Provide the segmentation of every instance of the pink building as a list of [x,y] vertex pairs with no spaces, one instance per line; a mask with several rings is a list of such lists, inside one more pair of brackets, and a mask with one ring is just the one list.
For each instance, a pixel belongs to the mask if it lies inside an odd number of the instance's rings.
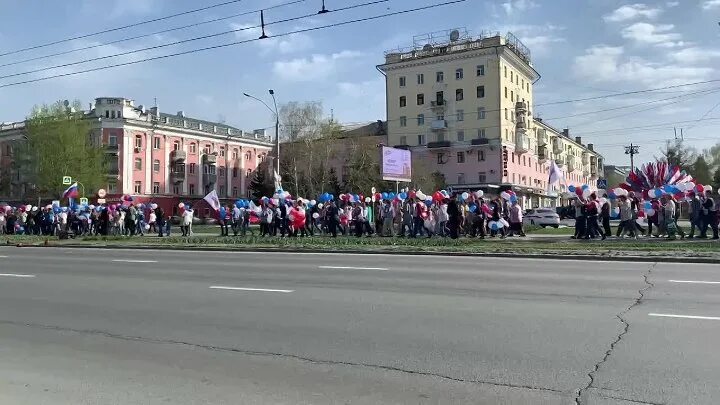
[[[272,142],[262,129],[250,133],[225,124],[205,121],[188,117],[181,111],[176,114],[161,113],[157,107],[149,108],[134,105],[133,101],[127,98],[97,98],[87,113],[88,118],[93,120],[93,136],[106,147],[110,158],[106,199],[108,203],[119,201],[122,195],[130,194],[139,202],[153,201],[158,203],[168,212],[174,212],[179,202],[196,202],[203,206],[202,197],[214,189],[221,198],[229,201],[247,196],[249,184],[256,169],[267,158],[272,148]],[[23,137],[23,122],[0,126],[0,168],[4,171],[11,171],[12,161],[20,157],[14,156],[12,144]],[[0,199],[18,199],[22,194],[24,183],[19,176],[12,176],[11,194]],[[96,190],[86,190],[91,201],[96,200]]]

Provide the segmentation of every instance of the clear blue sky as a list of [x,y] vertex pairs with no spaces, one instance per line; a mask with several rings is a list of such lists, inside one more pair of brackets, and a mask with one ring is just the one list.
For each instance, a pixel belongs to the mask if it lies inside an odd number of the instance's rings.
[[[317,100],[342,123],[385,119],[384,82],[374,66],[383,62],[383,50],[412,44],[412,35],[462,26],[475,33],[483,30],[512,31],[532,49],[535,67],[543,76],[536,86],[535,103],[586,97],[718,78],[720,0],[638,1],[600,0],[469,0],[459,4],[387,19],[258,42],[169,59],[0,89],[0,121],[21,120],[35,104],[62,99],[79,99],[86,105],[96,96],[121,96],[135,99],[138,104],[151,105],[156,97],[163,112],[185,111],[191,116],[212,120],[224,117],[228,123],[247,129],[271,126],[272,118],[265,108],[242,96],[245,91],[265,98],[268,88],[275,88],[280,102]],[[632,140],[641,145],[640,162],[656,155],[662,140],[673,136],[672,128],[598,132],[612,129],[708,118],[720,118],[720,107],[709,112],[720,100],[720,92],[701,95],[687,93],[720,86],[716,84],[534,109],[558,128],[568,126],[586,142],[594,142],[609,163],[626,164],[621,145]],[[221,2],[181,0],[0,0],[0,53]],[[259,15],[238,17],[193,28],[12,66],[0,67],[0,76],[62,63],[121,52],[256,24]],[[199,13],[0,58],[1,64],[225,16],[284,2],[280,0],[248,0]],[[277,33],[430,4],[439,0],[393,0],[379,5],[270,26],[269,33]],[[0,84],[163,54],[255,37],[256,31],[242,32],[119,58],[0,80]],[[700,148],[711,146],[718,127],[713,120],[681,124],[690,143]],[[266,13],[266,22],[317,12],[321,0],[306,1]],[[669,98],[676,99],[619,110],[570,117],[566,116]],[[325,0],[330,9],[365,1]]]

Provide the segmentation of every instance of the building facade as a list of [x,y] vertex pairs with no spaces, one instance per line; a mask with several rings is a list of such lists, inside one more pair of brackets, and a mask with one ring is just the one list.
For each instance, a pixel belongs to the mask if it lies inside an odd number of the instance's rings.
[[[189,118],[181,111],[176,114],[161,113],[157,107],[146,109],[125,98],[105,97],[96,99],[85,115],[92,123],[92,137],[96,143],[105,145],[109,160],[108,180],[106,189],[108,202],[119,201],[122,195],[131,195],[138,201],[155,201],[166,209],[174,209],[180,201],[202,201],[202,197],[212,190],[216,190],[220,198],[229,200],[248,196],[249,183],[259,165],[268,158],[273,144],[263,130],[248,132],[224,124]],[[21,158],[13,154],[13,142],[22,141],[24,134],[24,122],[11,124],[3,124],[0,131],[0,170],[12,172],[14,159]],[[19,176],[13,176],[11,195],[1,197],[11,200],[21,194],[24,181]],[[87,190],[89,199],[94,200],[94,191]]]
[[[559,131],[532,116],[533,85],[541,76],[532,66],[530,51],[510,33],[505,36],[487,33],[472,38],[465,30],[453,30],[415,36],[413,47],[386,52],[384,64],[377,67],[386,77],[387,120],[389,145],[409,149],[422,156],[444,174],[447,184],[455,190],[481,189],[492,194],[509,189],[515,190],[525,208],[558,204],[553,194],[565,191],[569,185],[595,185],[602,172],[602,156],[593,150],[592,145],[583,145],[580,138],[572,139],[568,130]],[[553,160],[564,170],[566,181],[547,192],[549,161]]]

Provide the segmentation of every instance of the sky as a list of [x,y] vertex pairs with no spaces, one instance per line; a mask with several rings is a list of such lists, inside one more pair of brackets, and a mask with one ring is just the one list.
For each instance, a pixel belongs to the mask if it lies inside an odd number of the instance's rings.
[[[446,0],[391,0],[349,10],[316,15],[322,0],[303,0],[289,5],[290,0],[245,0],[191,14],[21,52],[6,53],[225,2],[221,1],[165,0],[0,0],[0,55],[0,96],[0,122],[21,121],[35,105],[65,99],[78,99],[86,106],[97,97],[126,97],[151,107],[156,99],[162,112],[174,113],[181,110],[191,117],[221,121],[248,130],[273,126],[273,115],[261,104],[242,95],[247,92],[271,103],[267,89],[274,88],[279,103],[294,101],[317,101],[341,124],[386,119],[384,78],[376,69],[387,50],[413,45],[413,36],[458,27],[476,35],[486,31],[512,32],[530,48],[534,67],[543,76],[534,86],[536,107],[532,111],[557,128],[570,128],[571,136],[580,136],[606,157],[606,164],[629,165],[623,146],[632,142],[641,146],[636,162],[652,161],[666,140],[674,138],[674,127],[682,130],[687,144],[703,149],[720,142],[720,82],[547,106],[541,104],[720,79],[720,0],[632,1],[609,0],[471,0],[427,10],[274,38],[275,35],[439,3]],[[241,44],[174,57],[7,87],[2,85],[52,75],[63,74],[233,42]],[[158,46],[154,49],[75,65],[18,75],[49,67]],[[235,15],[279,5],[265,13],[267,39],[258,42],[260,14]],[[331,10],[372,1],[368,0],[325,0],[326,8]],[[214,37],[167,46],[176,41],[234,30]],[[201,23],[192,28],[156,33],[171,28]],[[101,45],[137,35],[143,38]],[[68,51],[72,52],[46,58],[39,57]]]

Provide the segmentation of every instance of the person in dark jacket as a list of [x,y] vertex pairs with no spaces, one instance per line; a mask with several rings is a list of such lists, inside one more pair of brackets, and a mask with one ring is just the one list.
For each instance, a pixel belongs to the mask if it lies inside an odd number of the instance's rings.
[[610,202],[605,200],[601,207],[600,213],[600,217],[602,224],[604,233],[606,237],[612,235],[610,224],[610,215],[611,207]]
[[155,210],[157,229],[158,227],[158,236],[160,237],[164,237],[163,232],[165,228],[165,215],[163,210],[159,205]]
[[707,238],[707,230],[708,226],[712,229],[713,233],[713,239],[718,239],[717,205],[715,201],[712,196],[711,191],[706,191],[705,199],[703,202],[703,221],[701,233],[700,238]]
[[451,239],[457,239],[459,236],[458,232],[461,218],[461,212],[455,194],[453,197],[448,203],[448,227]]
[[332,237],[337,237],[337,228],[339,224],[339,211],[337,207],[333,201],[329,201],[327,207],[325,220],[328,225],[328,230]]

